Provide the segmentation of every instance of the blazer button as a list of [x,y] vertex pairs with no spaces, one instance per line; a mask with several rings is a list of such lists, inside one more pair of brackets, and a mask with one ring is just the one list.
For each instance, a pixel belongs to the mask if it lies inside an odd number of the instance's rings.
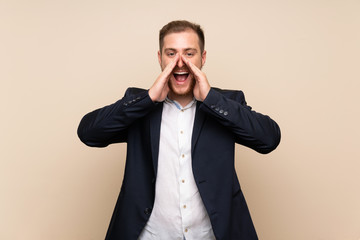
[[221,109],[221,110],[218,112],[222,114],[222,113],[225,111]]
[[150,215],[152,211],[152,209],[150,208],[146,208],[144,211],[144,212],[146,215]]

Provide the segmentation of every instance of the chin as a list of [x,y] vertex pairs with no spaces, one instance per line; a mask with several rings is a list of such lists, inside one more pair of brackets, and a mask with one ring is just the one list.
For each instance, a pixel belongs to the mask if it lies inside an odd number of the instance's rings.
[[191,79],[191,83],[189,85],[185,86],[180,86],[182,87],[176,86],[174,82],[169,81],[169,86],[170,90],[174,96],[184,97],[187,96],[191,96],[193,95],[193,91],[195,84],[195,83],[194,79]]

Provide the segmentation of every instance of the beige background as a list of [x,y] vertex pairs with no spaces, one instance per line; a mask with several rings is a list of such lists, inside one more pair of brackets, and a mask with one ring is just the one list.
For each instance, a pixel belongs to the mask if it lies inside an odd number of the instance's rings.
[[282,141],[278,149],[268,155],[262,155],[237,145],[237,170],[260,240],[360,240],[360,156],[359,151],[360,91],[360,0],[255,0],[223,1],[131,1],[111,0],[107,1],[79,0],[0,0],[0,105],[1,109],[0,140],[0,239],[22,239],[83,240],[104,238],[121,184],[126,144],[116,144],[103,149],[88,148],[79,141],[76,135],[77,124],[85,113],[118,100],[128,86],[149,88],[161,70],[157,62],[158,30],[170,20],[186,19],[200,23],[205,31],[208,56],[204,71],[213,86],[244,90],[249,104],[256,110],[269,115],[279,123],[282,131]]

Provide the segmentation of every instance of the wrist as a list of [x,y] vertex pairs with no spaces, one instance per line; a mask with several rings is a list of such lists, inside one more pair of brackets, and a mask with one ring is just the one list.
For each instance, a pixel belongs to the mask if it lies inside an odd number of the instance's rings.
[[151,87],[148,91],[148,94],[150,98],[153,102],[156,102],[156,100],[153,93],[153,89]]

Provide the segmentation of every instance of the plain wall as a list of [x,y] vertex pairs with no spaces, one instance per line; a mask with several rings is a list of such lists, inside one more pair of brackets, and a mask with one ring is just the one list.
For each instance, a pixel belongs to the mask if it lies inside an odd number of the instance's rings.
[[159,29],[170,20],[185,19],[199,23],[203,26],[206,36],[207,61],[203,69],[212,86],[244,90],[248,104],[255,110],[271,116],[281,126],[282,140],[277,150],[267,155],[262,155],[242,146],[236,148],[236,164],[238,175],[260,239],[269,240],[360,240],[360,157],[359,150],[360,96],[360,0],[297,0],[181,1],[161,0],[157,1],[31,0],[0,0],[0,7],[0,148],[0,239],[98,240],[104,238],[121,185],[126,151],[126,144],[115,144],[103,149],[86,147],[76,136],[77,125],[84,114],[120,99],[128,86],[149,88],[160,72],[157,57]]

